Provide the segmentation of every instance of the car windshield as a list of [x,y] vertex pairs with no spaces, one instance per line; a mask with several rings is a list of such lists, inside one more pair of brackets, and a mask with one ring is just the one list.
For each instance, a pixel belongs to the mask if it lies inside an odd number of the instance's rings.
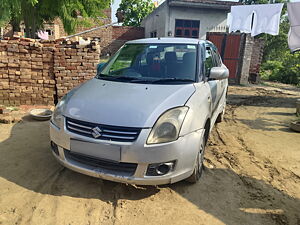
[[196,74],[197,45],[189,44],[127,44],[122,48],[116,54],[97,74],[97,78],[123,82],[150,83],[187,83],[195,82]]

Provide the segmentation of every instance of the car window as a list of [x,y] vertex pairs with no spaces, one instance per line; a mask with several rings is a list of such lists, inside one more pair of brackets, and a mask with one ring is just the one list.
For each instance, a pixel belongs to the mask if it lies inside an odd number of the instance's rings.
[[215,49],[213,52],[216,64],[216,66],[220,67],[221,65],[222,67],[222,62],[221,58],[219,54]]
[[[129,77],[136,81],[135,77],[140,80],[145,80],[149,81],[153,80],[170,78],[173,79],[184,79],[194,81],[196,78],[197,45],[193,44],[126,44],[107,64],[100,72],[100,78],[119,77]],[[124,80],[129,82],[128,80]]]
[[206,54],[205,65],[205,75],[208,76],[209,76],[210,71],[212,67],[216,66],[214,61],[212,49],[210,47],[206,47],[206,52],[205,56]]
[[[143,49],[143,46],[141,45],[137,45],[133,48],[130,48],[127,46],[124,47],[123,51],[120,52],[120,53],[113,64],[111,65],[109,73],[110,72],[114,72],[116,73],[123,70],[127,68],[130,68],[134,62],[134,61],[138,55]],[[134,57],[131,56],[134,55]]]

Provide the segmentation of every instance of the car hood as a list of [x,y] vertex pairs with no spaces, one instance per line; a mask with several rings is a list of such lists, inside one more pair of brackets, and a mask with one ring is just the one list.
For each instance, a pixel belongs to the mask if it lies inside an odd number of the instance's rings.
[[117,82],[102,80],[94,78],[85,83],[75,90],[71,92],[70,97],[67,99],[64,111],[65,116],[80,120],[101,124],[116,126],[135,127],[143,128],[152,127],[160,115],[168,109],[184,105],[190,97],[195,92],[195,88],[193,84],[167,85],[144,84]]

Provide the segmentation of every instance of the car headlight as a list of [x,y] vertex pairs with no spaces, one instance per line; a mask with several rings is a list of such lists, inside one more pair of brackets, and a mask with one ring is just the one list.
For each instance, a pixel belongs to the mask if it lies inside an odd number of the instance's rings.
[[61,128],[61,126],[63,118],[63,111],[65,103],[66,95],[65,95],[58,104],[57,104],[55,109],[52,115],[51,121],[56,127]]
[[147,144],[155,144],[169,142],[177,140],[179,136],[180,130],[187,112],[188,111],[188,107],[184,106],[185,107],[180,107],[171,109],[167,111],[163,114],[160,117],[156,122],[147,140]]

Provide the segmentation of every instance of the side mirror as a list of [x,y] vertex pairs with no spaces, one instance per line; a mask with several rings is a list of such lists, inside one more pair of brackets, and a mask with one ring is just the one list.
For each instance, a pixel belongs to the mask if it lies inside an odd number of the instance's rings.
[[229,70],[227,68],[223,67],[212,67],[210,71],[210,74],[209,79],[213,79],[218,80],[227,79],[229,76]]
[[97,74],[101,71],[106,64],[107,63],[99,63],[97,66]]

